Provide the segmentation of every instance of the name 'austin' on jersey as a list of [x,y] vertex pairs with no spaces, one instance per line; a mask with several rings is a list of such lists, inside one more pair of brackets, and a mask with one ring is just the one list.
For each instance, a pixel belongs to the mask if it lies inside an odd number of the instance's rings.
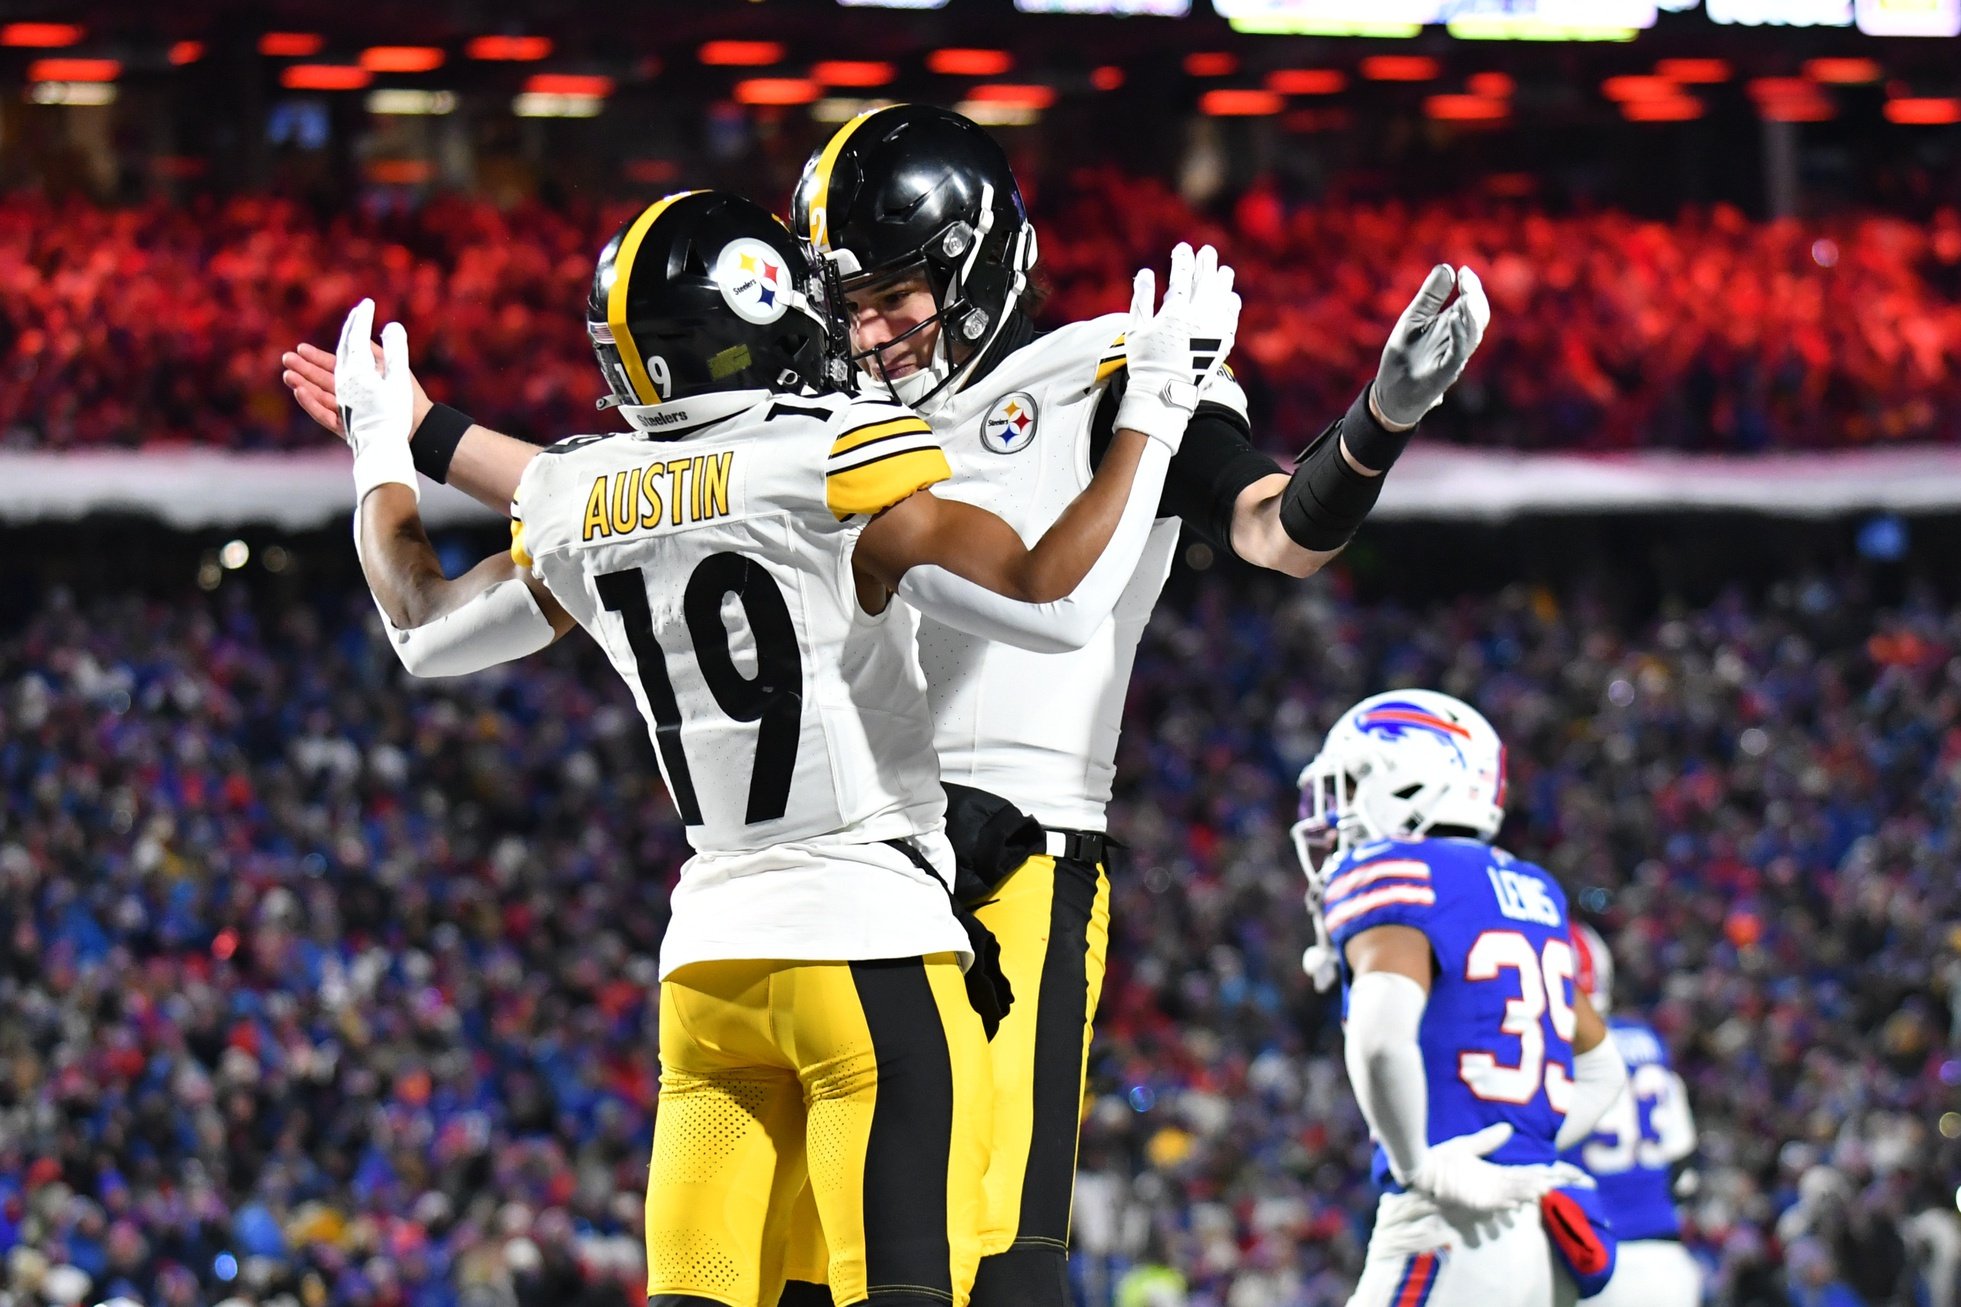
[[[1488,1160],[1501,1164],[1550,1164],[1572,1089],[1574,952],[1569,940],[1565,894],[1543,869],[1474,839],[1442,838],[1369,842],[1341,854],[1331,868],[1323,901],[1329,933],[1338,950],[1360,932],[1381,925],[1406,925],[1422,931],[1436,956],[1436,974],[1421,1024],[1420,1043],[1429,1091],[1428,1137],[1432,1145],[1503,1121],[1514,1133]],[[1374,1176],[1386,1188],[1396,1188],[1380,1146],[1375,1151]]]

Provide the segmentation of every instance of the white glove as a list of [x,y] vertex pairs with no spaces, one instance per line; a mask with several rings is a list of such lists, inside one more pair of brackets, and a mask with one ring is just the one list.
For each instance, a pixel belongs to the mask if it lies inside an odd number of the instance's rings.
[[1137,272],[1125,343],[1127,384],[1114,424],[1116,428],[1136,430],[1176,451],[1203,389],[1230,350],[1236,332],[1241,300],[1233,291],[1234,270],[1219,266],[1215,249],[1208,245],[1195,253],[1182,241],[1173,251],[1163,306],[1155,311],[1155,276],[1150,268]]
[[[1489,304],[1477,275],[1468,266],[1454,270],[1448,265],[1437,265],[1398,320],[1385,347],[1370,399],[1374,416],[1390,430],[1407,430],[1437,404],[1463,371],[1482,338],[1490,316]],[[1446,309],[1454,286],[1458,294]]]
[[409,443],[414,423],[414,383],[410,373],[405,329],[397,321],[386,324],[381,335],[385,372],[376,368],[370,343],[375,304],[365,298],[352,309],[344,323],[336,354],[335,387],[343,436],[354,452],[353,472],[358,504],[377,486],[392,483],[406,485],[419,498],[418,479]]
[[1469,1135],[1456,1136],[1428,1148],[1408,1182],[1408,1187],[1443,1205],[1480,1213],[1491,1213],[1534,1202],[1555,1188],[1575,1182],[1568,1177],[1584,1175],[1570,1166],[1502,1166],[1483,1160],[1509,1140],[1514,1129],[1501,1121]]

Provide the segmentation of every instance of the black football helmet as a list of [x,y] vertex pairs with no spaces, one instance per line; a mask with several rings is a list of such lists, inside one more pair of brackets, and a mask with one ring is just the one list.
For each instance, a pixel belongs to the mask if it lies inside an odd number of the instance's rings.
[[928,411],[975,373],[1011,324],[1026,325],[1028,274],[1037,257],[1035,234],[1005,152],[981,127],[958,113],[932,106],[898,105],[867,111],[844,125],[808,162],[793,198],[792,225],[825,276],[834,302],[843,290],[915,269],[926,271],[938,308],[908,336],[936,321],[941,327],[931,367],[896,381],[885,378],[876,350],[855,354],[851,360],[909,405]]
[[846,378],[848,339],[830,314],[808,256],[779,220],[755,203],[725,192],[693,191],[669,196],[649,206],[611,238],[599,255],[587,306],[588,329],[611,395],[598,406],[637,409],[714,391],[827,389]]

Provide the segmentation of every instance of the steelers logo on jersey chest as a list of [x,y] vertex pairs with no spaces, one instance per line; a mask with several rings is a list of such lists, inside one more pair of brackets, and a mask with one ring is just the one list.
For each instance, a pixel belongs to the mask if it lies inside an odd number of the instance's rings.
[[1027,392],[1017,391],[1006,396],[993,407],[982,424],[981,439],[985,447],[998,454],[1013,454],[1027,447],[1036,434],[1038,414],[1036,403]]
[[717,261],[713,277],[728,306],[746,321],[761,325],[777,321],[785,313],[792,288],[790,274],[779,253],[760,240],[740,238],[725,245]]

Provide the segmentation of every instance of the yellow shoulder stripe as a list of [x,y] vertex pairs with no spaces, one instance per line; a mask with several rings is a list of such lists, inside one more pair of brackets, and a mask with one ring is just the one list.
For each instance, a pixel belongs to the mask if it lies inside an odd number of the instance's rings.
[[835,457],[878,440],[904,434],[931,434],[931,427],[924,419],[910,414],[864,425],[848,430],[838,437],[831,449],[831,456]]
[[858,514],[874,514],[892,506],[918,490],[949,479],[951,471],[943,451],[937,446],[905,450],[861,463],[849,469],[829,474],[826,479],[826,503],[839,521]]
[[510,524],[511,543],[510,554],[514,562],[519,566],[528,570],[534,566],[534,561],[527,549],[524,538],[524,523],[514,519]]
[[1127,332],[1117,336],[1099,363],[1093,384],[1100,384],[1105,382],[1126,366],[1127,360],[1126,344]]

